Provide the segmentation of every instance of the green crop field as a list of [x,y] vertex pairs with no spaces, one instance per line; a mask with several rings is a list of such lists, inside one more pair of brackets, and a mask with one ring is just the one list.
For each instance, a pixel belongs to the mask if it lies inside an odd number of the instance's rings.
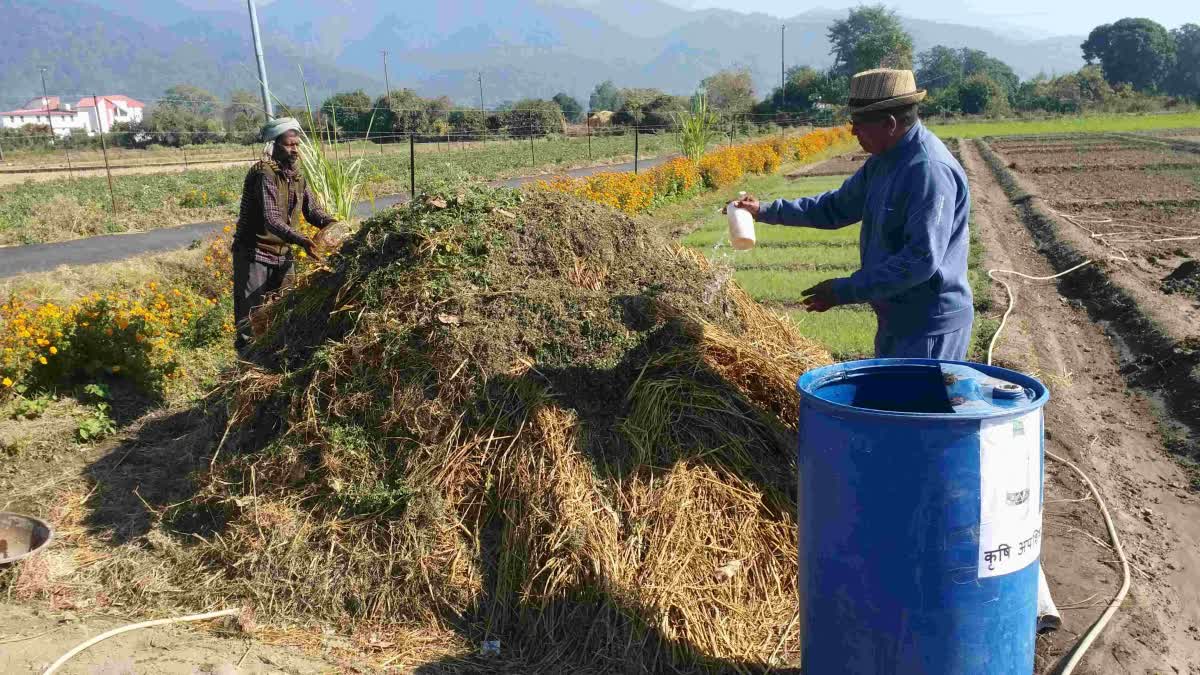
[[942,137],[974,138],[979,137],[1027,134],[1126,132],[1178,128],[1200,127],[1200,111],[1183,113],[1128,115],[1091,115],[1031,120],[1002,120],[941,124],[934,120],[927,121],[931,130]]

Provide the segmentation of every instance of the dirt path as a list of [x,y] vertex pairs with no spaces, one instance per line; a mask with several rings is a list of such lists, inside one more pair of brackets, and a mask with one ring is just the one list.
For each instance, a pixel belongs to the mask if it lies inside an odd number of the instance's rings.
[[[182,163],[177,164],[163,165],[112,167],[112,173],[114,177],[133,175],[172,173],[182,173],[194,170],[214,170],[240,166],[249,166],[253,160],[246,158],[217,161],[197,161],[186,165]],[[60,181],[65,178],[106,177],[106,171],[104,166],[74,169],[71,173],[56,171],[20,172],[0,172],[0,187],[31,182]]]
[[[1131,593],[1076,673],[1200,673],[1200,499],[1190,487],[1190,477],[1165,451],[1153,404],[1143,393],[1129,390],[1121,374],[1121,359],[1111,340],[1077,303],[1063,297],[1052,283],[1009,281],[1018,294],[1018,305],[997,349],[996,362],[1033,373],[1051,386],[1052,398],[1046,414],[1047,451],[1074,461],[1097,483],[1116,522],[1134,570]],[[1047,461],[1044,563],[1054,596],[1063,611],[1064,629],[1039,642],[1038,672],[1046,672],[1084,634],[1116,593],[1122,579],[1098,510],[1079,478],[1063,464]],[[971,143],[963,143],[962,156],[973,187],[975,225],[986,249],[986,266],[1013,269],[1036,276],[1055,273],[1034,247],[1033,240]],[[1001,290],[996,303],[1002,312],[1005,300]]]

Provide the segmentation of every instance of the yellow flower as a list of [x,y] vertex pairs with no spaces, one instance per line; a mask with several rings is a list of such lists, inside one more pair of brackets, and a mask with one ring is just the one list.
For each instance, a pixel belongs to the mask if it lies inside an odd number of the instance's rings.
[[40,364],[45,365],[47,365],[48,362],[45,356],[41,356],[38,360],[39,360]]
[[14,383],[10,378],[6,377],[0,382],[6,388],[12,387]]
[[52,345],[49,349],[50,354],[55,356],[58,352],[58,351],[57,347],[53,346]]

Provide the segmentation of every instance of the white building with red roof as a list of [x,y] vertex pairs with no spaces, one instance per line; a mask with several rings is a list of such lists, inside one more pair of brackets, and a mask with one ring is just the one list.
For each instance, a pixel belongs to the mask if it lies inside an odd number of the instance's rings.
[[94,98],[89,96],[82,98],[74,105],[63,103],[57,96],[39,97],[31,100],[19,109],[0,112],[0,129],[16,129],[32,125],[46,125],[52,127],[56,135],[65,136],[80,131],[90,136],[100,131],[107,132],[117,123],[133,123],[142,121],[145,107],[143,103],[123,95],[105,95]]

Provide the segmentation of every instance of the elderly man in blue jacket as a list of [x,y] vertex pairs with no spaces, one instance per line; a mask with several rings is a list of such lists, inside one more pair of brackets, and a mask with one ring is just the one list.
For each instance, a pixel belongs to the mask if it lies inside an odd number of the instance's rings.
[[829,280],[803,291],[805,307],[810,311],[822,312],[839,305],[869,302],[878,317],[875,356],[965,360],[973,321],[973,300],[967,276],[970,198],[966,173],[940,140],[921,124],[916,110],[926,91],[917,89],[912,71],[881,69],[859,73],[851,79],[849,103],[853,133],[871,158],[838,189],[815,196],[760,204],[752,195],[738,201],[761,223],[834,229],[862,222],[860,245],[861,268],[848,277]]

